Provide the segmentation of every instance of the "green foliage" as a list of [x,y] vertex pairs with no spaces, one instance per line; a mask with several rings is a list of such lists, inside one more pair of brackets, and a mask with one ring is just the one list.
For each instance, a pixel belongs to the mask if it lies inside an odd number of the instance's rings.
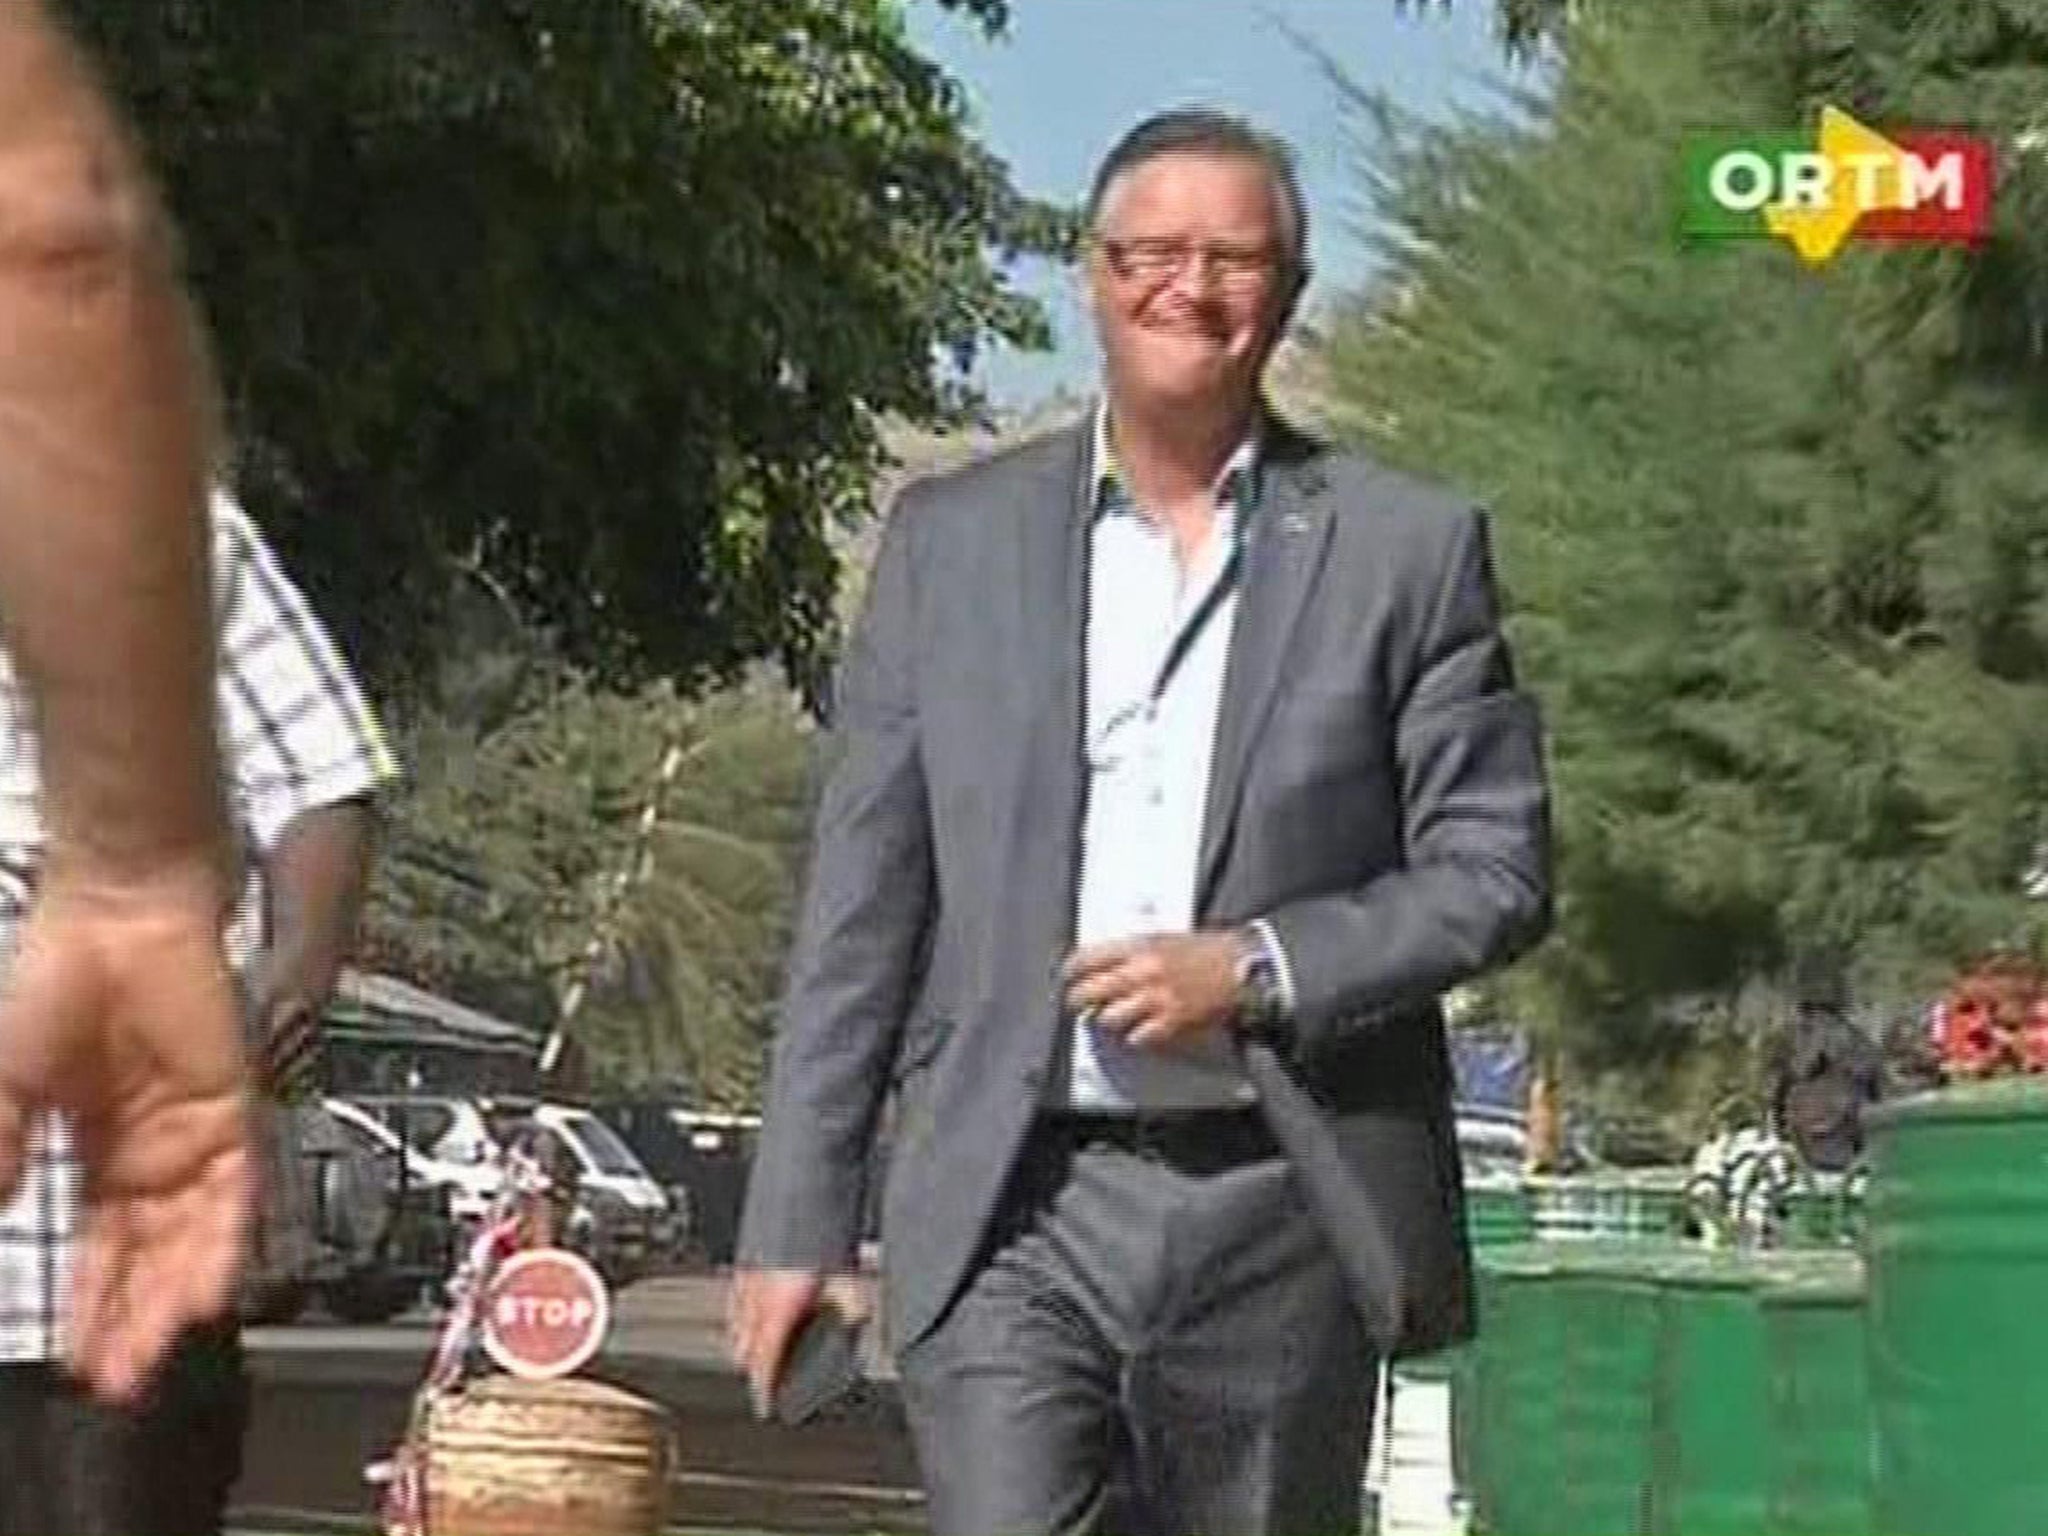
[[[2048,486],[2036,408],[2037,370],[2010,347],[1971,346],[1986,271],[2031,270],[2026,231],[1987,260],[1856,247],[1816,274],[1778,243],[1686,250],[1676,239],[1676,174],[1687,129],[1808,123],[1821,65],[1892,79],[1914,47],[1930,77],[1964,62],[1944,35],[1957,14],[2045,7],[1877,8],[1746,1],[1684,11],[1596,7],[1601,25],[1568,32],[1553,97],[1507,101],[1497,117],[1426,130],[1350,93],[1367,139],[1365,175],[1387,222],[1385,279],[1335,324],[1328,361],[1344,427],[1391,458],[1461,483],[1492,505],[1519,653],[1548,713],[1561,823],[1560,937],[1505,986],[1521,1011],[1553,1025],[1582,1064],[1655,1059],[1671,1039],[1670,999],[1720,991],[1814,955],[1842,955],[1868,986],[1910,993],[1970,950],[2028,928],[2019,881],[2034,855],[2048,783]],[[1895,84],[1853,108],[1933,102]],[[1863,17],[1853,40],[1816,29]],[[2000,66],[2034,45],[2015,30]]]
[[[1509,52],[1518,56],[1533,55],[1547,42],[1560,35],[1585,7],[1585,0],[1495,0],[1495,14],[1500,33]],[[1431,0],[1395,0],[1396,10],[1427,10]],[[1436,7],[1451,10],[1452,0],[1435,0]]]
[[757,1106],[809,828],[815,742],[787,695],[764,684],[721,701],[704,723],[697,749],[654,837],[652,875],[635,901],[623,935],[628,962],[593,1001],[592,1015],[603,1063],[618,1082],[681,1079],[708,1105],[736,1109]]
[[540,660],[486,709],[440,707],[400,732],[411,780],[399,796],[367,923],[369,960],[461,999],[539,1025],[552,1020],[568,982],[587,975],[583,950],[608,905],[607,885],[635,862],[635,828],[669,746],[683,748],[682,768],[662,801],[643,881],[631,889],[575,1029],[600,1077],[619,1084],[680,1080],[715,1102],[744,1102],[757,1077],[791,907],[808,797],[811,734],[787,693],[760,680],[693,704],[663,681],[627,692],[602,688],[561,663]]
[[[454,568],[481,570],[548,626],[577,663],[626,682],[663,670],[688,691],[767,656],[812,682],[833,638],[833,528],[865,516],[882,413],[931,422],[972,408],[963,370],[986,341],[1043,342],[1043,316],[1005,282],[1003,255],[1060,248],[1068,221],[1014,191],[1005,169],[969,136],[959,87],[911,47],[896,0],[369,0],[320,6],[224,0],[81,0],[72,9],[127,97],[168,184],[219,346],[243,491],[347,642],[381,682],[426,669]],[[954,0],[993,30],[1005,20],[1003,0]]]

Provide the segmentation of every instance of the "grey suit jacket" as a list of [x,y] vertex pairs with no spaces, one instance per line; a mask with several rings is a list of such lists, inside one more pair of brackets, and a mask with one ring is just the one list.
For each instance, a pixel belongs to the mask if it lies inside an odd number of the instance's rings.
[[[1081,738],[1089,431],[1075,426],[904,492],[891,517],[836,699],[836,759],[824,791],[739,1248],[743,1264],[839,1269],[856,1247],[872,1135],[892,1088],[897,1110],[882,1223],[890,1336],[901,1348],[933,1327],[966,1278],[1046,1085],[1062,1027],[1056,972],[1071,944],[1083,786]],[[1548,806],[1537,713],[1516,683],[1501,631],[1482,514],[1445,493],[1364,459],[1332,453],[1276,424],[1268,434],[1263,499],[1248,525],[1244,582],[1224,686],[1199,864],[1197,911],[1204,926],[1269,918],[1286,949],[1298,995],[1297,1041],[1284,1068],[1328,1120],[1317,1128],[1348,1199],[1324,1202],[1339,1254],[1388,1267],[1398,1350],[1424,1351],[1470,1332],[1469,1266],[1439,993],[1507,959],[1542,936],[1550,915]]]

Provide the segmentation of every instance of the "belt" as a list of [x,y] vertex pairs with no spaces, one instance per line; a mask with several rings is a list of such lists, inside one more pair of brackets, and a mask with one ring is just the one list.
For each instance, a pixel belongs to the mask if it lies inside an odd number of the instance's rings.
[[1218,1170],[1282,1155],[1280,1145],[1273,1137],[1261,1110],[1255,1104],[1170,1110],[1103,1111],[1058,1109],[1041,1115],[1035,1126],[1036,1135],[1049,1146],[1065,1150],[1105,1147],[1189,1171]]

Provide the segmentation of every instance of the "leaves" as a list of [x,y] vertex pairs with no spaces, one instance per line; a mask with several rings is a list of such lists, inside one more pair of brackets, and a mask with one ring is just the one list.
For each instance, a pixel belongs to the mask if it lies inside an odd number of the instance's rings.
[[[97,0],[71,9],[123,92],[168,185],[218,344],[240,489],[389,707],[408,769],[370,911],[371,961],[529,1023],[547,1020],[580,959],[665,748],[680,740],[691,753],[579,1022],[601,1073],[638,1080],[675,1075],[709,1096],[745,1096],[757,1070],[808,791],[809,737],[794,701],[756,675],[765,660],[812,689],[836,644],[841,547],[870,516],[885,420],[940,426],[978,409],[967,375],[985,344],[1044,342],[1044,316],[1007,281],[1008,256],[1064,249],[1071,217],[1019,194],[1004,167],[970,136],[960,87],[911,46],[897,0],[378,0],[309,8],[217,0]],[[1008,21],[1005,0],[942,0],[996,34]]]
[[[515,703],[496,702],[489,725],[445,708],[409,724],[400,740],[412,777],[399,799],[367,922],[371,959],[460,999],[538,1024],[552,1019],[571,980],[593,983],[575,1029],[601,1076],[618,1083],[679,1082],[710,1102],[743,1103],[757,1079],[790,912],[809,796],[810,732],[787,693],[762,679],[693,703],[662,682],[628,692],[604,688],[558,662],[540,660],[529,672]],[[643,850],[634,833],[669,747],[682,747],[682,764]],[[601,925],[611,940],[592,974],[584,950]],[[609,888],[622,869],[645,875],[616,902]]]
[[1955,254],[1854,247],[1817,275],[1776,244],[1689,250],[1675,238],[1675,173],[1690,129],[1809,122],[1815,100],[1840,100],[1880,122],[1913,122],[1931,103],[1960,103],[2009,128],[2007,79],[2030,70],[2046,6],[1871,7],[1745,0],[1677,15],[1616,5],[1586,7],[1599,24],[1564,32],[1554,93],[1431,130],[1352,93],[1366,180],[1386,218],[1385,277],[1333,326],[1327,361],[1344,430],[1390,458],[1464,485],[1494,508],[1517,645],[1550,721],[1562,857],[1559,937],[1511,984],[1527,1013],[1559,1032],[1582,1064],[1658,1058],[1681,1000],[1791,970],[1807,956],[1844,956],[1875,995],[1910,1000],[1971,950],[2031,929],[2022,890],[2048,794],[2048,657],[2042,598],[2048,555],[2038,354],[2024,350],[2039,227],[2008,226],[1982,266]]
[[[988,341],[1043,342],[1045,319],[1003,276],[1005,254],[1059,248],[1069,225],[1061,212],[1024,198],[967,129],[962,92],[911,47],[895,0],[363,0],[342,6],[257,6],[240,0],[114,0],[73,8],[127,96],[169,186],[219,345],[242,489],[352,650],[387,685],[429,672],[454,566],[485,571],[583,667],[626,684],[667,672],[688,692],[768,657],[811,684],[834,644],[832,530],[866,515],[884,415],[936,422],[975,408],[965,371]],[[955,0],[993,32],[1007,17],[1001,0]]]

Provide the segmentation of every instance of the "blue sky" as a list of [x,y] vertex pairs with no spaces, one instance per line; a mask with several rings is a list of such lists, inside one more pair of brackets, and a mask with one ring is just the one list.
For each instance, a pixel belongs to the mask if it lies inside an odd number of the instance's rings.
[[[1462,102],[1479,103],[1504,69],[1489,0],[1458,0],[1450,11],[1433,4],[1397,13],[1393,0],[1013,0],[1009,33],[993,41],[931,0],[915,0],[908,12],[918,45],[966,86],[979,134],[1010,166],[1020,188],[1045,197],[1079,201],[1097,160],[1126,128],[1160,107],[1202,102],[1238,111],[1288,139],[1297,151],[1312,216],[1312,251],[1317,277],[1308,302],[1356,285],[1368,271],[1345,113],[1315,60],[1289,31],[1331,54],[1362,87],[1385,92],[1404,107],[1434,115]],[[1062,384],[1085,385],[1093,375],[1095,350],[1071,275],[1035,262],[1019,271],[1020,284],[1047,301],[1059,347],[1050,357],[999,353],[984,366],[984,382],[1001,404],[1027,404]]]

